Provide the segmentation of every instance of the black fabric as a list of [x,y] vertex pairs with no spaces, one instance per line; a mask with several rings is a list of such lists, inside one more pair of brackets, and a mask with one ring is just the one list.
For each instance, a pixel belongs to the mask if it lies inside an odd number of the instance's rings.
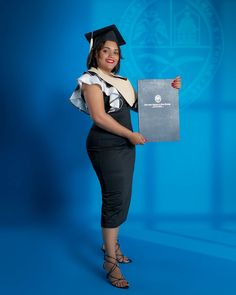
[[86,39],[87,39],[90,43],[92,36],[94,40],[94,44],[98,42],[105,41],[114,41],[120,46],[126,44],[126,43],[121,34],[116,26],[114,24],[103,28],[101,28],[92,32],[89,32],[85,34]]
[[[105,228],[113,228],[122,224],[127,218],[130,204],[132,189],[132,183],[135,159],[135,146],[130,143],[128,139],[122,137],[106,131],[103,129],[93,124],[87,138],[86,145],[88,154],[100,183],[102,194],[101,226]],[[132,129],[129,106],[122,96],[121,98],[123,101],[122,108],[118,111],[109,114],[122,125],[131,130]],[[109,97],[104,94],[104,102],[105,110],[110,109],[107,105],[109,101]]]

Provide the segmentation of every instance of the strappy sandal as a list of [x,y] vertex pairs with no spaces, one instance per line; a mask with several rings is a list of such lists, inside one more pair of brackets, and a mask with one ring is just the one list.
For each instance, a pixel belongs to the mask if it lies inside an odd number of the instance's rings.
[[120,249],[120,253],[121,253],[120,246],[119,242],[117,240],[116,249],[116,257],[119,263],[122,263],[127,264],[132,262],[132,261],[131,259],[127,257],[122,254],[117,254],[119,253],[118,252]]
[[[116,258],[119,263],[126,264],[131,263],[132,261],[131,259],[127,257],[122,254],[119,254],[117,253],[120,249],[120,245],[118,241],[117,240],[116,246]],[[105,252],[104,243],[101,247],[101,249],[104,253],[105,255]]]
[[[118,278],[112,275],[112,274],[116,268],[120,268],[119,267],[117,259],[105,253],[104,256],[104,260],[103,267],[106,272],[107,272],[106,277],[112,285],[112,286],[123,289],[128,289],[129,287],[129,285],[124,286],[120,286],[117,284],[121,281],[126,281],[128,283],[122,274],[121,277]],[[112,266],[108,273],[105,267],[105,263],[109,263],[113,265]],[[110,261],[109,259],[111,259],[116,262],[114,262]]]

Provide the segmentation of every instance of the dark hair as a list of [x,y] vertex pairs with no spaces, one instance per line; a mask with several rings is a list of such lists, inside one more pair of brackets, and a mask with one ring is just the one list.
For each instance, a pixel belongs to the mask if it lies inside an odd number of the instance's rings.
[[[102,48],[106,41],[100,41],[102,42],[95,43],[94,47],[92,49],[89,54],[87,58],[87,62],[86,64],[88,69],[91,69],[89,68],[93,67],[97,68],[98,66],[96,58],[96,53],[99,54],[99,52]],[[124,58],[122,56],[121,54],[121,50],[119,46],[117,45],[118,46],[119,56],[119,60],[117,64],[113,70],[112,69],[112,73],[116,74],[117,73],[118,73],[120,69],[120,60]]]

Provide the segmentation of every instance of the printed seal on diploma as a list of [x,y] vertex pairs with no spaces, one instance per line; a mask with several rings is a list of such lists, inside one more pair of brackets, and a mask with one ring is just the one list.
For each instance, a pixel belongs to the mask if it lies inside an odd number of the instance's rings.
[[151,142],[168,141],[175,141],[179,140],[179,108],[178,89],[173,88],[171,85],[173,79],[147,79],[145,80],[138,80],[138,107],[139,127],[139,131],[147,140]]

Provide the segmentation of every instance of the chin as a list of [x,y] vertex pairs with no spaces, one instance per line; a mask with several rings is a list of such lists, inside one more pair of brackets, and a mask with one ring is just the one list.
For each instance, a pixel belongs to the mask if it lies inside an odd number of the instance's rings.
[[117,62],[115,65],[111,64],[105,64],[102,66],[101,64],[101,69],[102,69],[106,71],[112,72],[115,68],[117,66]]

